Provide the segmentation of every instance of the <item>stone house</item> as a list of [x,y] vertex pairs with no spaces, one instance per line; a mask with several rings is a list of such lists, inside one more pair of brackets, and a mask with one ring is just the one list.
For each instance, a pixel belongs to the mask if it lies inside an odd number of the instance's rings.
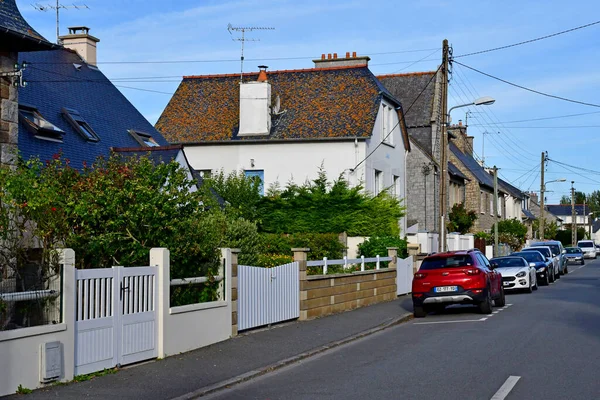
[[[541,208],[538,199],[538,194],[534,192],[530,192],[529,195],[528,207],[528,211],[523,211],[526,215],[529,213],[533,215],[537,221],[541,216]],[[544,216],[545,224],[556,223],[560,230],[563,224],[563,219],[556,215],[554,215],[545,205],[544,210],[545,208]],[[532,232],[532,239],[538,238],[538,232]]]
[[506,216],[506,191],[499,186],[498,191],[498,207],[495,211],[493,205],[494,197],[494,185],[493,178],[473,157],[473,136],[467,136],[466,127],[460,123],[449,128],[449,136],[453,138],[449,144],[449,150],[448,154],[449,160],[468,179],[464,181],[466,185],[464,203],[467,210],[472,210],[476,212],[478,217],[472,229],[472,232],[484,231],[490,232],[495,220],[494,212],[496,212],[498,217],[503,220]]
[[[411,147],[411,151],[407,156],[407,195],[406,199],[407,213],[407,224],[415,231],[439,232],[440,214],[440,198],[439,194],[440,186],[441,112],[441,87],[442,77],[441,72],[432,71],[411,73],[382,75],[376,76],[381,82],[403,105],[407,111],[405,117]],[[457,175],[460,171],[454,166],[449,165],[448,191],[450,208],[460,197],[464,198],[464,176]]]

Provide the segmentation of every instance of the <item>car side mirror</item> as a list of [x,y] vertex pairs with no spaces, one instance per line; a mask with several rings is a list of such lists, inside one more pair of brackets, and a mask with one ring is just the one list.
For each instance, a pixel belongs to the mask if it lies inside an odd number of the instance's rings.
[[493,270],[497,268],[498,266],[498,264],[496,263],[490,263],[490,269]]
[[566,254],[567,252],[564,248],[562,251],[562,254]]

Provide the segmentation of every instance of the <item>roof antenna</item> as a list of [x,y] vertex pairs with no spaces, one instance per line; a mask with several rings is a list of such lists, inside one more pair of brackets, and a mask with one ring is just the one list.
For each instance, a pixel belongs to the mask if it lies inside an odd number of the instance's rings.
[[59,15],[60,9],[78,9],[76,10],[85,9],[90,9],[86,4],[80,5],[67,5],[67,6],[60,4],[59,0],[56,0],[56,5],[45,5],[38,3],[32,4],[33,8],[39,11],[43,11],[45,12],[51,10],[55,10],[56,14],[56,28],[57,44],[60,44],[59,35]]
[[233,36],[232,31],[241,32],[241,37],[232,37],[232,41],[241,41],[241,63],[240,84],[243,80],[243,73],[244,51],[244,43],[247,41],[260,41],[260,39],[249,39],[245,37],[245,32],[251,32],[257,30],[273,30],[276,28],[270,27],[233,27],[230,22],[227,28],[231,36]]

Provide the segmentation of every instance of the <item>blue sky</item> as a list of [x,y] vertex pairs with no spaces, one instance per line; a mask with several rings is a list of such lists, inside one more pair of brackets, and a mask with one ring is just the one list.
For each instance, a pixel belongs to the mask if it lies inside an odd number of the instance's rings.
[[[319,1],[261,0],[230,1],[84,0],[73,4],[88,4],[89,10],[64,10],[61,14],[61,33],[65,33],[67,26],[86,25],[101,41],[98,48],[99,68],[117,84],[173,94],[182,75],[240,72],[240,61],[191,62],[167,64],[103,63],[117,61],[239,60],[240,46],[227,32],[227,25],[275,27],[275,31],[259,31],[248,36],[261,40],[246,44],[246,58],[245,71],[257,70],[256,66],[265,63],[271,69],[312,68],[312,59],[325,52],[343,55],[348,51],[371,56],[370,69],[377,74],[435,70],[440,63],[442,39],[449,39],[456,56],[538,37],[600,20],[600,4],[593,0],[585,1],[447,1],[421,0],[414,2]],[[469,133],[475,136],[475,151],[479,157],[484,153],[486,165],[498,165],[502,177],[524,190],[539,190],[540,153],[547,150],[550,158],[574,166],[600,171],[597,155],[600,144],[600,109],[547,98],[512,87],[455,64],[450,89],[449,106],[471,102],[477,96],[489,95],[496,99],[495,105],[456,109],[452,114],[453,121],[463,120],[469,110]],[[507,80],[541,91],[590,103],[600,103],[600,24],[589,28],[509,49],[456,59],[462,63]],[[551,162],[546,173],[546,181],[565,177],[568,182],[548,184],[547,201],[553,204],[570,191],[571,180],[577,189],[586,192],[600,189],[600,175],[569,169]],[[153,124],[172,96],[167,94],[120,89]],[[20,9],[32,26],[50,40],[55,40],[55,18],[53,13],[36,11],[29,1],[17,0]],[[520,122],[510,122],[584,113],[579,116]],[[482,132],[489,132],[485,137],[485,146],[482,150]],[[283,60],[263,60],[266,58],[294,58]]]

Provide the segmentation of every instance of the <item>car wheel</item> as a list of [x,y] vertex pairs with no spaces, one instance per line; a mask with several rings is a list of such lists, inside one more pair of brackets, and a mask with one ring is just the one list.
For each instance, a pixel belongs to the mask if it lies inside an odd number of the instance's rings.
[[538,290],[539,286],[537,279],[537,276],[536,278],[536,282],[534,286],[533,285],[533,290]]
[[583,265],[585,264],[585,261],[583,260],[581,260],[580,264]]
[[478,306],[479,307],[479,311],[483,314],[491,314],[492,312],[492,305],[491,290],[489,287],[487,290],[487,295],[484,301],[480,302]]
[[531,281],[529,281],[529,286],[526,290],[526,293],[531,293],[533,292],[532,288]]
[[566,265],[564,270],[564,274],[568,274],[569,273],[568,266],[569,265]]
[[555,275],[555,280],[557,280],[561,278],[561,274],[560,272],[556,274]]
[[413,313],[415,318],[422,318],[426,316],[427,314],[423,306],[414,306],[414,310]]
[[548,286],[550,282],[548,274],[546,274],[546,276],[542,284],[545,286]]
[[498,307],[504,307],[506,303],[504,287],[501,287],[500,294],[500,296],[494,302],[495,306]]
[[548,280],[549,284],[554,282],[555,281],[554,276],[554,271],[550,271],[552,272],[548,272],[547,275]]

